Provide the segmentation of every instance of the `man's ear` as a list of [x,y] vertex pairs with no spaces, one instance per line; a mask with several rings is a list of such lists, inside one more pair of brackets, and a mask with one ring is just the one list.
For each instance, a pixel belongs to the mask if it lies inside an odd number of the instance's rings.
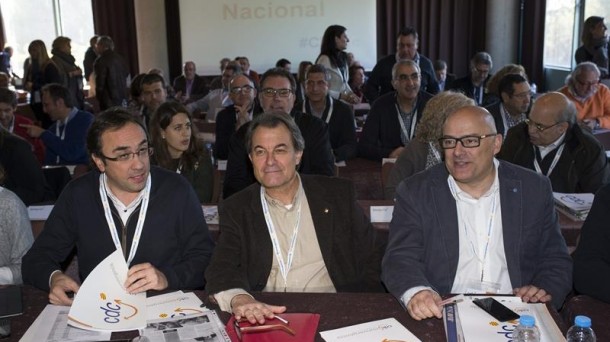
[[105,170],[105,164],[103,160],[95,155],[93,152],[91,155],[91,159],[94,163],[100,172],[104,172]]

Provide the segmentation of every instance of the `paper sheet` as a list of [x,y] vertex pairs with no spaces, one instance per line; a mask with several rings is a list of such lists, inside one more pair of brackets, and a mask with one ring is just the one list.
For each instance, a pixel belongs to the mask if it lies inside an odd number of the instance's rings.
[[387,319],[379,320],[332,330],[320,332],[320,334],[325,341],[330,342],[376,342],[395,340],[407,342],[412,342],[421,341],[393,317]]

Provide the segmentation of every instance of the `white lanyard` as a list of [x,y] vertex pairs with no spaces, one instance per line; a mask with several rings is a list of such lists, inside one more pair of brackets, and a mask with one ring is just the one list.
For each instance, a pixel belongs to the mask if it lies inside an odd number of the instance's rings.
[[[534,155],[534,165],[536,172],[537,172],[546,176],[549,177],[559,160],[564,149],[565,145],[566,144],[562,144],[558,149],[552,162],[546,174],[543,173],[538,162],[536,157]],[[536,146],[533,146],[534,150],[534,154],[536,154]]]
[[402,130],[407,138],[410,140],[413,138],[414,131],[415,131],[417,112],[417,108],[415,107],[411,114],[412,118],[411,119],[411,125],[410,130],[407,130],[405,123],[402,117],[400,109],[398,104],[395,104],[400,125]]
[[437,162],[441,162],[442,161],[441,156],[439,152],[436,148],[433,142],[429,142],[429,147],[433,155],[433,156]]
[[287,280],[288,274],[291,268],[296,247],[296,243],[300,224],[301,214],[301,198],[300,189],[297,195],[299,199],[298,200],[297,218],[287,254],[287,262],[285,263],[274,224],[272,220],[267,202],[265,198],[265,190],[263,186],[261,186],[260,193],[260,198],[265,219],[272,243],[276,259],[277,259],[281,274],[284,280],[285,287],[287,287]]
[[[330,97],[329,105],[329,109],[325,121],[328,125],[329,124],[332,114],[334,106],[333,103],[333,99],[334,98]],[[306,104],[308,101],[308,100],[304,102],[303,101],[302,112],[307,113]]]
[[[60,138],[60,140],[64,141],[67,128],[67,125],[70,118],[70,116],[67,116],[63,124],[63,130],[60,135],[60,121],[57,121],[56,124],[56,136]],[[58,155],[56,159],[56,163],[59,164],[60,162],[60,156]]]
[[[137,250],[140,240],[149,201],[151,185],[151,177],[149,173],[146,185],[144,195],[142,199],[139,215],[127,262],[128,266],[131,264]],[[118,251],[122,251],[121,242],[119,238],[108,200],[108,195],[106,189],[106,177],[104,172],[100,176],[100,188],[99,190],[104,210],[106,220],[113,240]]]
[[[492,206],[489,218],[488,225],[486,241],[482,259],[477,252],[474,244],[468,233],[468,229],[467,227],[464,213],[461,211],[465,234],[472,248],[472,252],[479,262],[481,266],[481,276],[480,281],[483,282],[484,280],[484,268],[488,254],[488,250],[491,238],[497,205],[498,189],[494,189]],[[458,200],[458,195],[453,183],[449,181],[450,188],[453,195],[456,200]]]

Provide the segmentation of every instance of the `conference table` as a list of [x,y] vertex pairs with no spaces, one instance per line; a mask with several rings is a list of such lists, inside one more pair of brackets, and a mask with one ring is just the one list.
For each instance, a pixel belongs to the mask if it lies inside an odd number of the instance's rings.
[[[255,297],[260,301],[271,304],[287,306],[287,312],[298,313],[320,313],[320,320],[315,341],[324,341],[318,333],[322,331],[393,317],[423,341],[446,341],[445,334],[442,320],[434,318],[421,321],[413,320],[393,296],[387,293],[254,293]],[[47,293],[29,286],[24,286],[22,290],[24,307],[24,314],[13,318],[11,322],[12,336],[6,341],[18,341],[43,309],[47,303]],[[194,291],[208,308],[216,310],[225,324],[231,316],[227,313],[220,312],[217,306],[209,301],[207,294],[203,291]],[[551,314],[561,331],[565,334],[566,328],[558,312],[549,307]],[[112,333],[112,339],[123,339],[137,337],[137,331]]]

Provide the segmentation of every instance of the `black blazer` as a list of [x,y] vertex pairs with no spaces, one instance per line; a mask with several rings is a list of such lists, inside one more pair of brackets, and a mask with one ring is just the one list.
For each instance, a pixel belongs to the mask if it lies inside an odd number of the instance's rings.
[[[205,81],[203,77],[198,75],[195,75],[191,89],[191,93],[188,102],[194,101],[204,97],[209,91],[208,87],[206,86]],[[180,75],[174,79],[173,86],[175,93],[180,92],[185,95],[186,91],[186,80],[184,75]]]

